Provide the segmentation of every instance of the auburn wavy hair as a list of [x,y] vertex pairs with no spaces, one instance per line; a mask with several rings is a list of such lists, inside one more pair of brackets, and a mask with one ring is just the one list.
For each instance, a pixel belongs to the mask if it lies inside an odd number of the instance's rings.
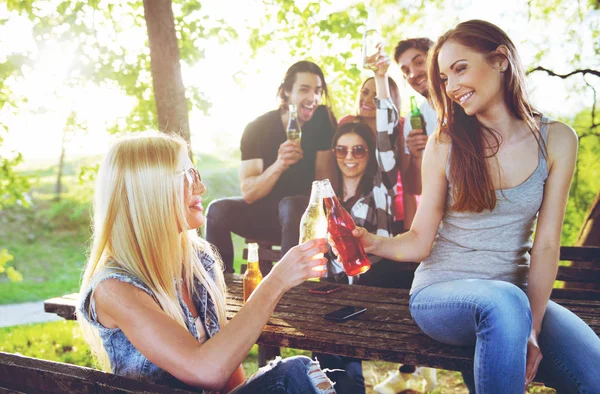
[[[440,37],[430,52],[427,65],[430,97],[437,110],[441,134],[447,134],[451,140],[452,148],[450,155],[450,180],[452,184],[453,210],[480,212],[494,209],[496,202],[496,195],[486,159],[493,157],[497,154],[501,141],[498,132],[481,124],[474,115],[468,116],[460,105],[449,98],[440,75],[438,60],[440,51],[444,44],[450,41],[454,41],[486,56],[490,63],[503,59],[508,60],[508,67],[503,74],[503,85],[504,99],[509,109],[517,118],[526,122],[544,154],[543,141],[540,137],[539,128],[534,118],[539,112],[534,109],[527,96],[525,89],[525,73],[515,45],[503,30],[491,23],[480,20],[471,20],[459,24]],[[499,46],[505,46],[508,50],[507,56],[497,51]],[[486,145],[486,133],[496,142],[491,145]],[[486,148],[491,148],[491,154],[486,155]]]

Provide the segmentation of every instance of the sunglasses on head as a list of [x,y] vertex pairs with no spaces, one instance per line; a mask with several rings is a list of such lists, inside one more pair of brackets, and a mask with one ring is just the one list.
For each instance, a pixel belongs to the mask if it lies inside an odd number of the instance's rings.
[[[368,154],[368,150],[365,146],[361,145],[354,145],[351,150],[353,158],[359,159],[363,158]],[[348,147],[343,145],[338,145],[332,149],[336,157],[340,159],[347,157],[348,153]]]
[[189,191],[190,184],[192,193],[199,193],[202,188],[202,181],[201,176],[199,172],[196,168],[192,167],[181,172],[185,177],[185,185]]

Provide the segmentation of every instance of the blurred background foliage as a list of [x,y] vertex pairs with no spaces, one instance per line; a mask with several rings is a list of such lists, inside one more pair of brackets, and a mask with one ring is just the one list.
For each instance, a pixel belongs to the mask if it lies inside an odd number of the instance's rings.
[[[119,115],[107,114],[104,127],[106,133],[119,134],[144,130],[158,125],[143,4],[142,0],[6,0],[0,6],[0,28],[9,25],[15,16],[26,17],[32,25],[33,46],[24,46],[9,53],[0,53],[0,304],[34,301],[77,291],[90,237],[91,199],[100,156],[79,156],[64,149],[69,140],[88,133],[89,120],[73,101],[65,113],[61,155],[52,160],[26,160],[18,149],[4,149],[6,136],[22,131],[10,127],[5,119],[34,112],[53,112],[57,102],[67,96],[72,89],[91,86],[116,89],[132,100],[131,110]],[[364,75],[360,62],[362,28],[368,12],[365,2],[349,0],[256,0],[252,2],[261,15],[248,15],[242,23],[213,15],[216,7],[236,7],[236,2],[218,0],[173,0],[174,26],[179,46],[181,68],[188,71],[206,62],[208,47],[237,43],[236,73],[217,77],[232,79],[240,88],[249,84],[263,66],[260,60],[278,58],[288,67],[290,59],[310,59],[323,67],[330,90],[330,102],[337,118],[352,111],[358,87]],[[525,16],[514,23],[539,26],[559,19],[573,23],[556,24],[561,40],[541,34],[526,36],[518,45],[527,46],[531,55],[523,61],[529,71],[541,65],[559,74],[575,73],[567,78],[549,76],[543,71],[533,71],[528,78],[542,84],[563,84],[568,94],[553,99],[575,104],[577,110],[567,115],[546,113],[573,126],[580,137],[580,150],[575,178],[571,189],[561,241],[562,245],[576,245],[585,218],[600,189],[600,114],[596,107],[600,75],[600,3],[593,0],[532,0],[519,3],[513,14]],[[462,20],[472,6],[485,7],[476,0],[377,0],[370,3],[377,10],[386,51],[391,54],[399,39],[418,36],[435,37]],[[91,358],[72,322],[58,322],[28,327],[0,329],[0,350],[25,353],[32,356],[92,366]],[[238,181],[239,151],[230,135],[206,130],[201,139],[215,141],[215,152],[196,152],[196,162],[208,187],[205,203],[217,198],[240,194]],[[37,103],[14,87],[31,77],[38,55],[35,51],[52,40],[69,44],[75,61],[64,73],[64,80],[43,103]],[[188,109],[200,116],[211,115],[214,100],[200,84],[188,83],[184,80]],[[232,119],[240,117],[234,111],[245,103],[236,101],[235,93],[231,93]],[[236,267],[241,263],[242,239],[236,238]],[[373,375],[380,376],[393,365],[374,366]],[[448,373],[448,380],[460,385],[460,377]],[[512,14],[500,16],[510,22]]]

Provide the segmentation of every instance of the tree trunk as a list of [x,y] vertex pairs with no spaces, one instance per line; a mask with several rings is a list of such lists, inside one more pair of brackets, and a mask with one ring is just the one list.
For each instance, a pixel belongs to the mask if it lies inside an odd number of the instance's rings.
[[587,214],[577,241],[576,246],[600,246],[600,191],[592,204]]
[[61,151],[58,168],[58,172],[55,187],[55,194],[54,201],[60,201],[62,189],[62,177],[64,164],[66,145],[66,137],[67,131],[63,129],[63,133],[61,145]]
[[150,52],[152,78],[158,117],[158,126],[160,131],[178,133],[189,142],[190,136],[187,102],[185,96],[185,90],[182,80],[180,64],[180,54],[175,29],[174,18],[171,4],[171,0],[144,0],[144,14],[148,32]]

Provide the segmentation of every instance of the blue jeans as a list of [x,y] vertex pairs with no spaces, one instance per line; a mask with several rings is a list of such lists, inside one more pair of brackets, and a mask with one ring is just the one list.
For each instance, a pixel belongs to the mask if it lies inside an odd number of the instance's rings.
[[[425,334],[442,343],[459,346],[475,346],[474,365],[472,379],[465,379],[471,392],[490,394],[497,393],[520,393],[524,392],[527,342],[532,326],[530,305],[525,292],[511,283],[500,281],[470,279],[433,284],[414,293],[410,300],[410,309],[412,317]],[[561,393],[600,393],[600,338],[576,315],[556,303],[549,301],[538,340],[543,358],[535,380],[546,382]]]
[[335,384],[336,392],[348,394],[365,394],[366,390],[365,386],[361,359],[349,357],[313,352],[312,356],[320,363],[321,367],[327,371],[327,375]]
[[260,368],[256,373],[235,389],[229,394],[282,394],[286,393],[291,394],[335,394],[334,388],[324,389],[317,388],[317,385],[322,382],[329,382],[323,372],[313,373],[319,369],[319,364],[304,356],[295,356],[284,359],[277,358],[264,367]]

